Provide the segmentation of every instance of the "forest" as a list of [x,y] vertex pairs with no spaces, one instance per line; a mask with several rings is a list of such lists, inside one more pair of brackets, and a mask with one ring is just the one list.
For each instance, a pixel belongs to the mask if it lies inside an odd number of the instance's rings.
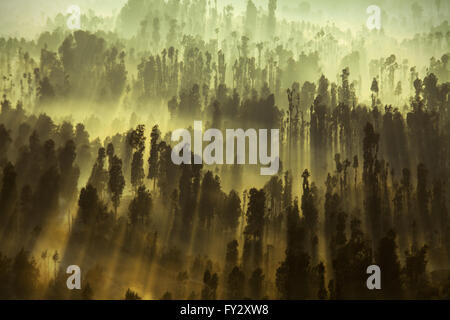
[[[320,299],[450,299],[450,98],[450,3],[446,1],[377,1],[381,11],[381,29],[369,29],[366,24],[369,1],[211,0],[116,0],[113,12],[81,3],[80,28],[70,28],[68,8],[57,6],[39,26],[24,29],[23,34],[0,27],[0,299],[178,299]],[[279,129],[280,163],[277,174],[261,175],[259,166],[248,164],[175,164],[170,157],[175,144],[171,139],[171,132],[182,127],[192,132],[194,121],[201,121],[203,128]],[[366,285],[368,266],[377,264],[381,271],[381,290],[369,290]],[[81,270],[81,289],[68,290],[66,267],[77,264]]]

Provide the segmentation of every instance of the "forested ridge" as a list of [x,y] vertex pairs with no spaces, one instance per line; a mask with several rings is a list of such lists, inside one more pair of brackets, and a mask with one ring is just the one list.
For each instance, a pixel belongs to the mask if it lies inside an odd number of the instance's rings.
[[[450,32],[444,2],[400,1],[385,13],[386,28],[368,31],[363,19],[351,28],[325,21],[319,24],[320,7],[304,0],[294,9],[302,12],[301,19],[288,19],[279,12],[287,12],[291,3],[278,0],[247,1],[242,11],[207,0],[128,0],[119,12],[107,17],[83,11],[80,30],[69,30],[65,14],[49,18],[37,38],[0,36],[1,109],[0,114],[0,299],[450,299],[450,221],[449,217],[450,131]],[[205,128],[280,129],[280,169],[274,176],[260,176],[256,165],[173,164],[172,149],[171,132],[178,128],[192,128],[194,120],[202,120]],[[82,270],[82,289],[68,291],[66,267],[77,264]],[[376,264],[381,270],[381,290],[367,289],[367,267]],[[412,34],[396,30],[401,21]]]

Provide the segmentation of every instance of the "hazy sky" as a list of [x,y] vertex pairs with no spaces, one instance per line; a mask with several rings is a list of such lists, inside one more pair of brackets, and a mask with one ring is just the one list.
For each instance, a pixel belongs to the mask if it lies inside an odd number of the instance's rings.
[[[398,27],[404,26],[404,19],[412,21],[412,6],[415,1],[424,9],[423,14],[426,21],[436,24],[443,20],[448,19],[449,1],[445,0],[375,0],[277,0],[277,9],[276,13],[278,18],[287,17],[294,20],[309,20],[317,23],[324,24],[328,21],[333,22],[344,28],[363,25],[368,16],[365,11],[368,6],[374,4],[379,6],[387,20],[396,22],[391,26],[398,34]],[[13,0],[0,0],[0,36],[8,35],[17,36],[34,37],[41,31],[39,27],[45,26],[46,17],[53,17],[58,13],[65,13],[70,5],[78,5],[83,12],[91,9],[101,15],[111,15],[118,12],[128,0]],[[247,0],[217,0],[217,4],[220,9],[229,4],[233,5],[235,14],[246,9]],[[252,0],[257,7],[267,9],[269,0]],[[213,4],[215,0],[206,0]],[[441,9],[437,8],[438,3]]]
[[46,18],[55,16],[57,13],[66,12],[69,6],[73,5],[77,5],[83,10],[91,9],[100,14],[107,15],[111,15],[115,9],[117,12],[128,0],[42,0],[38,1],[34,0],[0,0],[0,35],[10,35],[19,36],[34,35],[40,31],[35,28],[45,24]]

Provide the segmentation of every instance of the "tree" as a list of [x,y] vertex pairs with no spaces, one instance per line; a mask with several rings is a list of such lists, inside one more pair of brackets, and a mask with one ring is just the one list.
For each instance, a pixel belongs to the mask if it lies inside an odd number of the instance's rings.
[[217,215],[218,208],[217,204],[222,203],[224,198],[221,189],[219,177],[217,176],[214,177],[211,171],[207,171],[203,178],[200,191],[199,210],[200,226],[209,229],[211,225],[213,219],[215,215]]
[[171,147],[163,141],[159,145],[160,157],[159,157],[157,177],[157,184],[159,188],[160,192],[165,203],[169,203],[169,198],[172,193],[176,190],[177,185],[177,181],[179,181],[179,175],[180,169],[178,165],[175,165],[171,159],[171,155],[172,151]]
[[120,203],[120,201],[125,185],[125,181],[122,172],[122,162],[115,154],[112,158],[111,165],[109,172],[109,180],[108,184],[111,197],[111,200],[113,204],[114,208],[115,218],[117,215],[117,209]]
[[77,190],[77,185],[80,172],[78,167],[74,165],[76,157],[76,146],[74,140],[69,140],[59,152],[58,160],[61,176],[61,193],[65,198],[70,200],[74,197]]
[[314,188],[310,188],[308,179],[310,175],[307,169],[305,169],[302,175],[303,181],[303,191],[301,207],[302,208],[302,212],[305,218],[305,223],[308,228],[311,232],[315,233],[317,226],[318,216],[318,212],[315,203],[316,202],[315,197],[316,197],[315,193]]
[[110,170],[114,154],[115,154],[114,146],[113,143],[108,143],[106,151],[106,153],[108,157],[108,171]]
[[104,192],[106,188],[108,181],[108,171],[104,168],[105,164],[106,154],[105,148],[99,148],[98,153],[97,159],[92,169],[91,174],[88,181],[88,184],[92,185],[97,191],[101,198],[102,198]]
[[39,270],[34,259],[29,257],[28,253],[22,248],[16,256],[12,265],[12,283],[14,294],[16,299],[31,299],[35,293],[38,283],[39,274]]
[[363,150],[364,154],[363,173],[363,179],[365,195],[365,208],[369,223],[370,223],[371,233],[375,243],[379,241],[381,233],[381,218],[380,214],[381,210],[380,187],[379,184],[380,164],[377,158],[379,145],[379,134],[374,131],[373,125],[368,122],[364,128]]
[[40,104],[48,103],[51,99],[55,97],[55,94],[54,89],[48,77],[44,77],[42,81],[41,80],[40,85],[38,89],[38,99]]
[[395,233],[391,230],[387,235],[380,240],[376,257],[376,262],[382,271],[383,286],[383,290],[384,298],[393,299],[398,299],[402,297],[402,285],[400,277],[401,275],[401,268],[397,253],[396,237]]
[[255,239],[261,239],[263,231],[264,220],[265,202],[265,193],[263,189],[258,190],[252,187],[249,192],[249,200],[248,209],[246,214],[247,220],[247,224],[244,233],[249,236]]
[[6,161],[9,147],[12,141],[11,136],[10,138],[10,133],[3,124],[0,124],[0,165],[3,165]]
[[361,228],[361,221],[356,218],[352,218],[350,225],[351,235],[349,241],[339,242],[340,244],[337,249],[332,262],[334,273],[333,285],[329,287],[330,294],[330,298],[341,299],[344,297],[360,298],[368,297],[369,293],[366,286],[367,274],[366,275],[367,266],[372,265],[372,251],[370,246],[370,242],[366,240]]
[[53,166],[44,172],[43,172],[39,179],[37,186],[33,195],[33,213],[36,220],[36,225],[47,223],[47,219],[57,212],[59,205],[60,196],[61,188],[60,189],[61,179],[60,174],[55,166]]
[[291,206],[292,198],[292,176],[290,172],[288,171],[286,171],[284,175],[284,181],[283,196],[282,201],[283,199],[283,207],[284,209],[290,206]]
[[244,240],[243,259],[243,266],[245,271],[249,272],[260,265],[262,258],[262,242],[264,227],[265,203],[266,202],[265,193],[263,189],[252,188],[249,192],[249,202],[246,217],[247,223],[244,230],[245,242]]
[[355,190],[357,189],[357,185],[358,171],[359,164],[358,161],[358,157],[356,154],[353,159],[353,163],[352,166],[354,170],[354,180]]
[[260,299],[263,295],[263,285],[264,279],[265,277],[261,268],[256,268],[253,272],[249,280],[249,284],[250,294],[251,298],[256,300]]
[[96,221],[100,204],[99,205],[99,201],[97,191],[93,186],[89,184],[86,188],[82,188],[79,198],[78,203],[79,207],[78,216],[85,225],[89,225],[91,223]]
[[325,267],[323,263],[324,262],[320,262],[316,268],[317,269],[318,281],[318,287],[319,287],[317,296],[319,300],[323,300],[327,299],[328,294],[327,290],[325,286]]
[[145,175],[143,167],[143,155],[145,148],[145,134],[144,136],[145,126],[143,125],[138,125],[136,129],[132,131],[128,141],[132,149],[136,150],[133,155],[131,167],[131,183],[135,191],[142,185]]
[[409,250],[405,252],[406,256],[406,260],[405,265],[403,272],[406,276],[406,280],[410,297],[413,298],[423,298],[422,294],[428,286],[428,281],[426,273],[427,259],[428,246],[426,245],[419,249],[414,247],[414,246]]
[[159,141],[160,137],[161,134],[159,130],[158,125],[155,125],[152,129],[151,135],[150,148],[150,155],[148,160],[149,166],[148,180],[149,179],[153,179],[154,183],[154,188],[155,186],[156,180],[158,173],[159,149],[160,149],[159,145]]
[[425,223],[425,228],[429,233],[430,231],[429,203],[430,197],[430,193],[427,185],[428,171],[426,167],[423,163],[420,163],[417,168],[417,200],[419,212],[422,219],[423,223]]
[[285,259],[277,269],[276,274],[276,286],[282,299],[304,299],[309,296],[311,271],[310,262],[310,257],[304,249],[305,239],[305,231],[300,218],[298,203],[296,199],[293,204],[287,208],[287,244],[285,253],[286,255]]
[[231,233],[234,233],[239,223],[239,219],[241,215],[241,201],[237,192],[232,189],[226,197],[225,201],[224,210],[222,214],[222,219],[223,225],[226,229],[231,231]]
[[16,177],[17,175],[14,167],[9,161],[8,164],[4,167],[3,172],[3,180],[2,185],[0,191],[0,219],[5,225],[7,222],[9,218],[10,220],[10,215],[14,209],[15,203],[17,196]]
[[235,266],[232,270],[228,276],[227,283],[227,298],[233,300],[239,300],[244,298],[245,275],[241,269],[239,267]]
[[55,250],[54,255],[53,253],[52,259],[54,263],[54,277],[56,283],[57,273],[57,263],[59,263],[59,255],[57,250]]
[[129,208],[129,214],[130,220],[132,225],[137,225],[138,223],[145,224],[148,220],[150,213],[152,205],[152,199],[149,191],[146,190],[145,186],[140,186],[137,191],[136,195],[130,203]]
[[396,84],[395,93],[394,91],[395,97],[396,95],[398,100],[402,94],[402,86],[401,81],[398,81],[397,86]]
[[210,270],[206,269],[204,273],[203,280],[203,288],[201,294],[201,298],[204,300],[215,300],[216,298],[216,292],[218,284],[218,277],[217,273],[211,274]]
[[371,90],[372,94],[371,96],[372,100],[372,107],[375,107],[377,102],[379,90],[378,83],[376,78],[373,78],[370,90]]
[[125,300],[139,300],[143,299],[138,295],[138,293],[134,291],[129,288],[128,288],[125,294]]
[[232,270],[233,267],[237,266],[238,260],[238,244],[237,240],[231,240],[227,245],[225,263],[225,272]]

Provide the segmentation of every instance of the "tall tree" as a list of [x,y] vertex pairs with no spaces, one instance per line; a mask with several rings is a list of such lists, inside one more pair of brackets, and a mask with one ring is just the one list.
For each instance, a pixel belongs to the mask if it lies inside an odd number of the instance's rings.
[[122,161],[115,154],[112,158],[111,165],[109,172],[109,180],[108,185],[110,194],[114,209],[115,217],[117,216],[117,209],[120,204],[120,200],[125,186],[125,180],[123,176],[122,169]]

